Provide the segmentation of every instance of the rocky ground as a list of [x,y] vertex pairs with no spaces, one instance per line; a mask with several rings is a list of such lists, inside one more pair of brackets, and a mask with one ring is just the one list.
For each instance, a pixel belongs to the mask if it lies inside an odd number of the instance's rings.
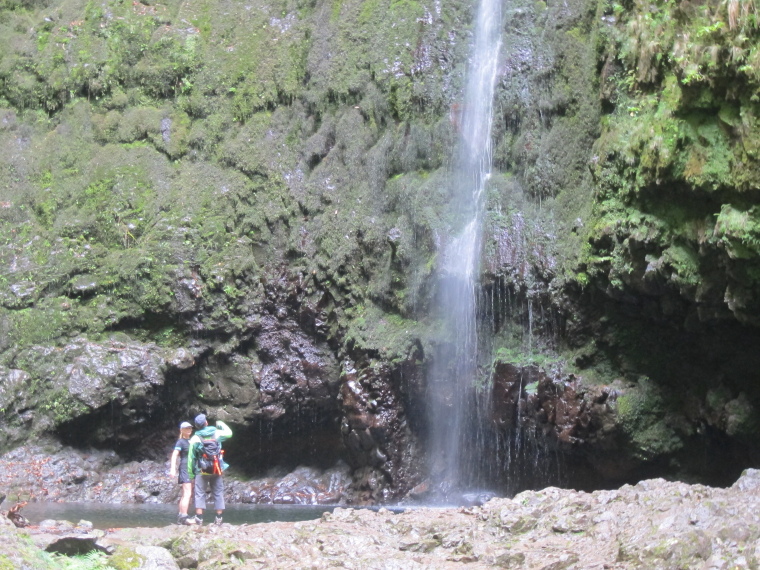
[[760,470],[749,469],[732,487],[724,489],[653,479],[619,489],[587,493],[555,488],[520,493],[511,499],[495,498],[480,507],[452,509],[417,508],[402,512],[338,509],[316,521],[231,526],[227,524],[219,526],[116,529],[105,532],[49,521],[36,528],[16,529],[8,523],[2,526],[0,568],[5,561],[14,568],[56,568],[40,551],[72,551],[96,548],[108,553],[108,563],[115,568],[171,569],[184,568],[325,568],[329,567],[390,569],[475,567],[495,567],[552,570],[575,569],[722,569],[757,568],[760,561]]

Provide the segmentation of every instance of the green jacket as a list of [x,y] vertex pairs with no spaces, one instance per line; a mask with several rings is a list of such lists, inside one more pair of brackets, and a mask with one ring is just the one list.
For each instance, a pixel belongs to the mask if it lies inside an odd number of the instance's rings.
[[[195,476],[195,455],[200,448],[202,439],[209,439],[214,438],[221,443],[232,436],[232,430],[223,422],[217,419],[216,427],[208,426],[195,432],[189,441],[188,464],[188,474],[192,480]],[[222,460],[222,471],[227,470],[228,464]]]

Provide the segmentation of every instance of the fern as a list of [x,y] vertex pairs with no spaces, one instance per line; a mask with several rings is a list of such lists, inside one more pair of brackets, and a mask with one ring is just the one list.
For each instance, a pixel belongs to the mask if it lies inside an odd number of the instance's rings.
[[103,552],[97,550],[93,550],[84,555],[68,556],[57,554],[53,556],[56,563],[58,563],[63,570],[117,570],[108,564],[108,556]]

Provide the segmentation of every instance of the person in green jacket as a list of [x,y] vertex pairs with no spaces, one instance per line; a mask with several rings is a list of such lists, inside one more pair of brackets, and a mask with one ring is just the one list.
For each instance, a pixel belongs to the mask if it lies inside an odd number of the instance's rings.
[[[232,430],[221,420],[216,420],[216,427],[209,426],[205,414],[199,414],[194,421],[197,430],[190,440],[188,459],[188,472],[190,477],[195,483],[194,496],[196,512],[194,523],[203,524],[203,512],[206,507],[206,495],[209,488],[213,496],[216,513],[215,524],[222,524],[224,507],[225,509],[223,471],[228,468],[228,464],[223,461],[223,453],[221,449],[221,443],[232,436]],[[205,469],[202,469],[201,462],[202,457],[212,464]]]

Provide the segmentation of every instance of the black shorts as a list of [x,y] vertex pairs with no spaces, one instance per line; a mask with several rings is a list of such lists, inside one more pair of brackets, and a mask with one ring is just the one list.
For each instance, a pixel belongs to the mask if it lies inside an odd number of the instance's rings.
[[178,473],[178,484],[182,485],[183,484],[187,483],[191,483],[187,469],[180,469]]

